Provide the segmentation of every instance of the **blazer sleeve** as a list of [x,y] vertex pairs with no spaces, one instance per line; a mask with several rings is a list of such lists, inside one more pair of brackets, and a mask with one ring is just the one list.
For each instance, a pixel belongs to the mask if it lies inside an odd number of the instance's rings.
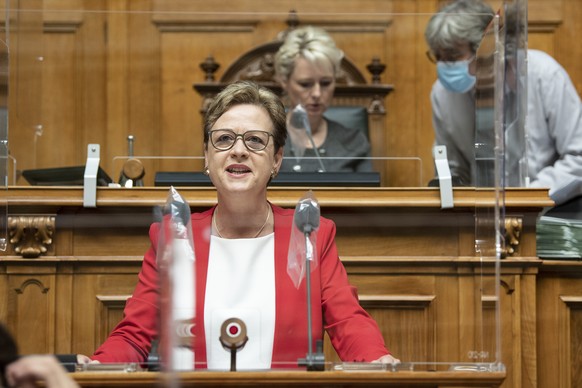
[[156,223],[150,227],[149,235],[151,242],[151,246],[145,254],[137,285],[131,298],[127,301],[122,321],[117,325],[108,338],[96,351],[91,358],[103,363],[126,362],[145,362],[150,352],[152,340],[156,337],[157,330],[158,300],[159,295],[158,274],[156,263],[156,251],[160,224]]
[[389,353],[385,346],[383,337],[377,324],[369,314],[360,306],[355,288],[349,284],[346,271],[338,256],[335,240],[336,227],[333,221],[322,218],[321,226],[318,235],[318,246],[321,247],[319,261],[321,282],[322,308],[324,327],[330,337],[331,342],[341,359],[348,362],[368,362],[373,361]]

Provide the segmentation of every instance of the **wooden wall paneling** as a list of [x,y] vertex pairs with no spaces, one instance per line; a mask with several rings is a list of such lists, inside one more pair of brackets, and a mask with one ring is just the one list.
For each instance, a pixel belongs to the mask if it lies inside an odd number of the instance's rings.
[[[75,308],[73,312],[73,320],[74,324],[72,334],[74,341],[74,352],[82,354],[91,355],[97,348],[100,344],[97,339],[100,337],[102,329],[100,320],[98,319],[101,311],[98,305],[97,295],[112,294],[118,290],[113,290],[107,291],[100,288],[98,283],[102,274],[99,267],[92,269],[88,266],[83,266],[76,271],[74,278],[75,284]],[[111,269],[108,269],[109,277],[112,279],[116,276]]]
[[437,8],[434,1],[417,1],[417,11],[419,14],[415,19],[417,26],[415,51],[417,60],[415,91],[417,98],[416,112],[417,120],[415,131],[415,135],[419,142],[419,154],[423,163],[421,167],[423,186],[435,176],[435,168],[432,154],[432,150],[434,143],[434,132],[432,120],[432,107],[430,101],[430,93],[433,85],[437,78],[436,65],[429,61],[425,54],[428,48],[424,38],[424,31],[432,13],[434,13]]
[[88,2],[82,1],[78,9],[82,9],[83,21],[77,41],[75,71],[78,84],[76,98],[77,130],[78,134],[74,144],[77,152],[76,164],[85,165],[87,157],[87,146],[91,143],[100,144],[100,157],[103,162],[102,166],[106,169],[107,152],[109,146],[106,117],[107,113],[107,99],[106,88],[108,75],[106,65],[106,14],[102,11],[107,8],[104,0]]
[[[72,254],[76,256],[96,256],[112,252],[110,247],[115,247],[116,256],[127,256],[131,255],[142,256],[150,246],[148,235],[149,228],[154,219],[153,211],[128,211],[119,213],[97,212],[80,212],[70,220],[74,229],[74,244]],[[124,226],[113,235],[110,231],[111,225]]]
[[[535,369],[535,353],[527,354],[523,353],[525,349],[530,350],[532,344],[531,337],[526,339],[524,336],[533,334],[522,329],[524,324],[521,319],[531,318],[522,315],[524,309],[522,297],[527,297],[524,293],[529,291],[521,287],[519,276],[511,275],[504,275],[501,280],[500,295],[500,302],[499,306],[500,310],[501,325],[500,332],[500,344],[499,355],[507,370],[507,376],[504,387],[537,387],[536,383],[535,372],[533,376],[529,375],[531,364]],[[528,357],[528,362],[524,362],[523,357]],[[533,338],[533,344],[535,349],[535,338]]]
[[[84,49],[90,52],[96,37],[103,36],[92,31],[87,31],[91,23],[84,24],[79,12],[60,12],[64,2],[52,2],[41,12],[33,12],[41,17],[40,23],[42,38],[28,45],[35,50],[35,58],[39,64],[38,68],[32,70],[21,60],[16,64],[19,71],[14,73],[20,75],[27,70],[31,71],[27,78],[34,85],[29,85],[27,93],[35,93],[24,102],[18,98],[25,93],[15,93],[15,97],[11,100],[11,154],[16,157],[19,169],[58,167],[85,164],[88,142],[98,142],[103,144],[103,125],[104,111],[99,109],[105,102],[104,94],[100,94],[98,86],[104,84],[103,73],[99,73],[99,59],[85,53]],[[14,79],[11,85],[20,89],[27,86]],[[95,132],[91,127],[87,128],[87,121],[100,130]],[[37,123],[32,130],[28,122],[32,120]],[[18,184],[25,184],[25,180],[19,179]],[[13,136],[16,131],[21,135]],[[26,120],[22,115],[26,111]],[[77,9],[74,4],[70,9]],[[57,10],[50,8],[57,5]]]
[[[38,11],[40,2],[36,1],[22,2],[22,9],[14,10],[9,17],[11,31],[9,53],[9,90],[8,97],[9,117],[8,121],[9,147],[11,156],[15,158],[19,169],[35,168],[38,164],[37,158],[38,152],[36,143],[42,130],[41,124],[42,114],[41,108],[42,92],[43,42],[42,36],[43,30],[42,13]],[[21,181],[19,171],[17,171],[17,183]]]
[[137,283],[137,275],[141,266],[141,257],[120,257],[113,263],[101,263],[95,258],[86,258],[81,262],[77,263],[74,279],[75,283],[75,308],[73,314],[73,325],[71,334],[74,345],[73,353],[92,354],[101,344],[121,318],[124,302],[133,291]]
[[[426,164],[431,165],[430,160],[423,160],[419,140],[423,138],[433,139],[432,127],[425,128],[426,133],[417,132],[417,125],[419,116],[418,111],[422,101],[429,104],[429,100],[417,94],[417,73],[419,62],[425,58],[417,56],[419,46],[424,45],[421,34],[424,27],[421,23],[424,19],[414,15],[417,11],[417,2],[394,1],[391,11],[395,13],[391,27],[388,31],[388,48],[389,52],[388,67],[386,82],[394,85],[394,92],[389,95],[387,99],[389,106],[387,120],[387,133],[389,156],[396,158],[407,158],[400,161],[392,160],[388,162],[388,177],[391,186],[417,186],[426,184],[423,169]],[[421,157],[423,168],[415,161],[407,159],[409,157]]]
[[[398,265],[379,258],[377,262],[371,262],[365,258],[341,257],[349,276],[350,283],[357,286],[360,303],[377,322],[381,330],[388,348],[399,358],[405,362],[418,362],[426,364],[420,368],[435,369],[433,363],[440,360],[442,355],[437,334],[437,317],[441,316],[441,308],[446,307],[437,303],[441,296],[436,286],[441,275],[440,269],[427,265],[431,269],[415,270],[415,265],[411,262],[405,261]],[[447,320],[446,330],[456,327],[456,314],[442,316]],[[450,331],[448,336],[453,337]]]
[[34,266],[12,266],[8,268],[9,278],[8,311],[7,324],[13,334],[21,354],[40,353],[54,353],[55,347],[55,306],[56,288],[54,269],[51,265],[44,265],[38,264]]
[[556,45],[558,37],[558,30],[560,26],[564,21],[562,0],[558,0],[552,3],[544,2],[537,0],[528,0],[528,47],[544,51],[559,61],[556,50]]
[[500,348],[497,348],[496,339],[493,330],[495,326],[495,276],[484,276],[481,280],[484,292],[482,300],[483,324],[483,349],[490,352],[497,351],[500,355],[490,354],[487,361],[494,360],[499,356],[506,367],[507,375],[502,387],[537,387],[537,381],[536,370],[537,366],[536,347],[536,277],[538,273],[537,268],[540,262],[537,258],[527,259],[501,259],[501,267],[499,304],[501,321],[500,336]]
[[[500,339],[500,343],[499,356],[507,369],[507,376],[503,386],[506,387],[531,387],[531,385],[523,385],[521,376],[522,372],[521,353],[521,310],[520,298],[522,295],[519,281],[514,274],[504,274],[500,279],[500,301],[499,305],[501,318]],[[489,289],[495,285],[493,281],[489,285]],[[495,350],[495,347],[490,348]],[[495,319],[495,317],[490,318]]]
[[[436,308],[434,304],[436,297],[432,295],[360,295],[360,304],[372,317],[378,325],[382,333],[386,346],[393,355],[405,362],[414,362],[419,364],[414,370],[436,370],[435,362],[439,351],[436,344]],[[324,351],[327,362],[337,362],[341,361],[334,349],[326,332],[324,336]]]
[[[133,75],[131,66],[135,57],[139,57],[140,53],[133,49],[133,40],[139,43],[142,31],[130,31],[130,21],[133,16],[129,7],[130,1],[122,0],[107,0],[104,5],[105,9],[103,31],[100,35],[105,35],[106,45],[103,51],[96,51],[93,55],[104,55],[106,75],[105,92],[106,114],[104,127],[98,130],[106,134],[106,146],[101,148],[103,163],[113,180],[118,181],[125,160],[121,160],[118,164],[114,164],[113,159],[118,156],[128,155],[127,135],[133,135],[138,143],[140,139],[140,134],[134,133],[134,129],[130,120],[130,104],[139,104],[139,101],[133,101],[130,97],[130,86]],[[143,113],[147,114],[144,109]]]
[[579,44],[575,43],[582,34],[582,25],[579,20],[582,20],[582,5],[579,1],[563,0],[563,7],[564,23],[560,25],[559,31],[559,36],[556,43],[556,55],[559,61],[567,71],[575,86],[580,96],[582,96],[582,69],[580,65],[582,62],[582,50]]
[[569,362],[565,364],[569,366],[570,386],[578,386],[582,385],[582,371],[577,366],[582,365],[582,330],[579,329],[582,327],[582,296],[578,296],[574,297],[561,297],[569,309],[570,329],[568,333],[570,337],[568,342],[571,350],[569,353]]
[[437,359],[438,352],[435,333],[437,329],[435,325],[437,310],[435,304],[436,295],[360,295],[360,303],[378,323],[389,349],[400,359],[426,364],[420,366],[418,370],[436,370],[434,363]]
[[[481,294],[475,292],[475,280],[470,276],[465,275],[459,277],[456,283],[458,296],[459,300],[458,307],[459,331],[456,353],[458,356],[454,359],[463,362],[475,362],[470,358],[471,352],[482,350],[476,347],[481,344],[476,343],[478,330],[480,326],[475,327],[482,321],[481,310],[477,307],[481,305]],[[445,321],[440,324],[446,325],[446,319],[450,319],[445,316]],[[450,339],[445,336],[441,338],[446,341]]]
[[[42,79],[42,135],[38,137],[34,147],[37,157],[37,166],[54,167],[72,166],[84,163],[80,157],[81,151],[76,147],[82,144],[79,140],[83,133],[83,128],[78,126],[78,101],[77,94],[79,90],[76,76],[77,72],[76,50],[77,28],[65,29],[58,29],[53,32],[47,32],[44,36],[46,54],[44,55]],[[86,158],[87,149],[85,145],[82,149]]]
[[[0,295],[5,296],[5,301],[9,301],[8,297],[10,294],[10,288],[7,273],[7,267],[4,263],[0,263]],[[0,323],[6,327],[10,329],[8,320],[9,314],[9,303],[0,303]]]
[[[537,265],[532,265],[521,274],[515,277],[515,281],[520,285],[519,292],[514,295],[508,292],[507,294],[520,304],[519,319],[519,336],[515,336],[514,339],[519,341],[519,347],[514,345],[514,353],[511,359],[520,361],[521,369],[514,369],[520,373],[521,377],[516,383],[524,387],[538,387],[537,371],[538,365],[536,326],[537,326],[536,293],[536,278],[538,275]],[[513,316],[517,318],[517,311],[507,312],[503,311],[504,314]]]
[[559,316],[560,306],[559,296],[561,292],[560,285],[560,279],[555,276],[545,276],[541,279],[538,279],[536,292],[537,296],[537,343],[538,365],[537,375],[538,379],[538,383],[540,387],[550,386],[561,387],[567,387],[559,381],[563,374],[555,372],[561,372],[561,365],[559,343],[556,339],[556,335],[560,329],[556,320]]
[[582,377],[579,368],[581,358],[580,353],[582,346],[581,330],[582,324],[582,296],[578,295],[560,295],[560,302],[558,322],[559,327],[558,338],[557,338],[560,354],[559,358],[561,363],[560,374],[560,383],[569,387],[576,387],[582,385]]
[[59,215],[60,216],[55,218],[56,232],[53,237],[54,250],[56,256],[72,256],[74,251],[75,236],[74,235],[74,223],[76,210],[67,209],[63,209]]
[[[376,322],[382,333],[386,346],[393,355],[405,362],[412,362],[419,363],[415,370],[436,370],[435,364],[438,352],[436,341],[436,321],[437,309],[435,305],[436,295],[418,295],[410,294],[402,295],[373,293],[375,294],[363,294],[359,292],[360,305],[369,313]],[[324,339],[324,351],[327,362],[341,362],[334,349],[326,332]]]
[[537,325],[537,353],[538,357],[537,374],[539,386],[576,387],[582,384],[580,373],[580,350],[582,346],[580,335],[582,331],[582,289],[580,285],[582,274],[579,262],[547,260],[540,269],[541,276],[537,280],[537,310],[538,314]]
[[[436,361],[445,362],[452,360],[464,360],[459,353],[460,341],[463,340],[459,326],[461,309],[459,307],[463,300],[463,295],[459,293],[459,289],[460,285],[459,280],[449,275],[435,278],[435,292],[436,298],[435,303],[437,310],[435,329],[437,352]],[[456,322],[452,326],[451,322]]]
[[[372,209],[365,217],[361,214],[351,214],[327,208],[323,210],[325,216],[331,218],[337,224],[337,246],[342,255],[367,255],[374,256],[397,255],[407,256],[411,254],[413,245],[415,254],[435,257],[457,255],[460,229],[455,217],[448,217],[440,213],[431,211],[395,212],[388,212],[383,209]],[[414,236],[422,231],[427,232],[432,230],[424,241],[416,241]],[[372,231],[383,234],[385,239],[368,239]]]
[[55,290],[55,329],[52,336],[55,340],[54,353],[61,354],[70,354],[74,353],[74,346],[72,333],[74,324],[73,317],[73,312],[75,309],[74,264],[70,262],[63,262],[55,264],[58,268],[58,274],[56,275]]
[[578,279],[573,276],[566,276],[560,280],[560,294],[556,295],[558,307],[558,315],[556,331],[553,331],[554,339],[557,343],[558,357],[560,365],[559,370],[559,386],[572,387],[579,387],[582,383],[582,377],[579,366],[581,357],[580,352],[582,348],[582,294]]
[[557,336],[556,340],[558,344],[560,369],[559,370],[559,385],[566,387],[575,387],[579,385],[571,379],[578,374],[577,369],[577,364],[572,364],[572,361],[579,358],[578,353],[581,345],[580,342],[576,343],[573,341],[580,340],[580,336],[574,331],[581,331],[575,325],[576,322],[580,322],[580,309],[582,305],[582,297],[578,296],[564,295],[559,295],[559,306],[557,328]]
[[102,344],[107,339],[109,335],[121,320],[123,317],[123,310],[125,307],[126,301],[131,297],[131,293],[127,295],[96,295],[97,302],[96,309],[96,325],[97,331],[95,341],[96,344]]
[[481,319],[476,326],[476,349],[477,354],[472,354],[473,362],[494,362],[497,358],[497,340],[496,317],[497,299],[494,286],[496,280],[494,275],[484,267],[476,268],[475,275],[476,294],[479,294],[478,303],[476,306],[477,315]]
[[582,32],[582,27],[579,22],[582,17],[582,4],[576,1],[560,0],[551,3],[541,0],[528,0],[528,48],[538,49],[546,52],[555,58],[567,71],[579,95],[582,95],[582,71],[579,65],[582,61],[582,49],[577,45],[573,43]]
[[[194,32],[164,32],[161,37],[162,59],[162,130],[161,149],[162,155],[170,157],[203,157],[203,134],[199,110],[201,103],[199,95],[193,91],[191,86],[194,80],[198,79],[203,80],[203,72],[199,67],[209,53],[213,53],[218,62],[223,66],[230,61],[221,59],[233,52],[233,48],[249,46],[251,40],[252,30],[247,28],[243,31],[222,30],[218,27],[215,31],[201,30]],[[165,170],[188,170],[203,171],[204,161],[200,159],[188,161],[176,160],[163,163]]]
[[[128,76],[129,82],[128,98],[129,113],[128,127],[123,134],[114,140],[123,144],[121,155],[127,154],[127,135],[134,135],[134,152],[136,156],[143,155],[147,156],[160,155],[161,149],[161,141],[164,135],[161,122],[161,89],[161,54],[160,50],[161,32],[153,20],[152,13],[152,0],[132,0],[128,2],[129,14],[129,59],[130,63]],[[145,168],[144,181],[146,185],[153,185],[154,173],[158,170],[159,162],[154,160],[140,159]],[[121,171],[118,164],[111,167],[112,174],[117,177]],[[109,155],[114,158],[119,155]]]
[[[328,0],[318,2],[306,1],[205,2],[201,1],[107,0],[84,2],[77,0],[42,2],[43,13],[29,12],[24,15],[44,36],[29,45],[25,31],[12,35],[11,68],[20,70],[11,72],[10,148],[20,170],[85,163],[87,143],[93,142],[102,144],[102,166],[117,180],[120,168],[111,161],[114,157],[126,154],[128,133],[135,135],[136,155],[163,155],[200,153],[199,128],[199,97],[190,88],[192,84],[203,80],[203,73],[196,67],[210,52],[215,53],[224,70],[241,52],[271,40],[284,28],[288,10],[297,9],[301,22],[318,24],[329,29],[350,58],[354,59],[362,72],[373,54],[388,64],[382,81],[393,84],[396,90],[386,99],[387,120],[385,142],[391,156],[416,157],[420,159],[391,163],[390,184],[398,187],[424,185],[433,175],[432,147],[433,135],[429,94],[436,75],[434,68],[425,58],[426,45],[423,34],[428,19],[445,1],[416,0],[350,1],[339,3]],[[572,43],[581,32],[582,3],[562,0],[550,3],[540,0],[529,0],[530,47],[543,49],[553,55],[568,71],[578,91],[582,91],[582,50]],[[154,162],[146,161],[146,184],[153,184],[153,174],[158,168]],[[171,139],[186,135],[187,141],[178,142],[165,137],[168,132]],[[41,121],[43,132],[39,137],[35,125]],[[235,33],[240,28],[246,29],[245,33]],[[37,61],[41,52],[44,62]]]
[[[496,356],[495,352],[499,350],[497,349],[496,336],[497,331],[496,324],[496,298],[494,294],[489,295],[482,295],[480,308],[481,308],[483,318],[482,325],[482,338],[481,340],[483,345],[481,347],[486,354],[488,355],[487,360],[496,360]],[[514,385],[506,385],[510,387]]]

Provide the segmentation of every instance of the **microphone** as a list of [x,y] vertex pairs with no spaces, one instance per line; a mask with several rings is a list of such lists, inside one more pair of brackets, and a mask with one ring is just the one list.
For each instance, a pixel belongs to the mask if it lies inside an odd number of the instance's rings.
[[308,118],[307,113],[303,107],[299,103],[292,111],[290,119],[290,123],[293,127],[298,128],[304,128],[307,136],[311,144],[317,159],[320,165],[320,172],[324,172],[326,171],[321,157],[316,146],[312,136],[312,131],[309,122]]
[[317,264],[316,260],[317,256],[315,254],[316,250],[311,240],[311,233],[318,230],[320,223],[320,208],[311,191],[307,196],[303,198],[297,203],[294,215],[294,222],[297,228],[304,234],[305,240],[305,270],[306,282],[307,316],[308,352],[304,359],[299,359],[297,363],[301,366],[307,366],[307,370],[324,370],[325,357],[322,351],[323,347],[318,340],[317,349],[315,353],[313,352],[312,323],[311,283],[311,269],[312,261],[314,261],[313,266]]
[[248,340],[246,324],[238,318],[228,318],[221,326],[221,333],[219,339],[224,349],[231,353],[231,371],[236,371],[236,353],[244,348]]
[[309,198],[301,199],[296,206],[294,217],[294,222],[297,227],[301,232],[305,234],[309,234],[319,228],[320,216],[320,210],[316,202]]

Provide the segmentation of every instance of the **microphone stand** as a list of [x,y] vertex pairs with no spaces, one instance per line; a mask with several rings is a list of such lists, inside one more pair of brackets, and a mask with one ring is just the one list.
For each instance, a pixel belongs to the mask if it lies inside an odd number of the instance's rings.
[[316,350],[314,353],[312,347],[313,343],[312,334],[312,315],[311,292],[311,262],[313,258],[313,247],[309,239],[311,232],[311,225],[306,225],[304,230],[306,250],[306,283],[307,305],[307,317],[308,323],[307,327],[308,331],[308,352],[305,358],[298,359],[299,366],[306,366],[308,371],[323,371],[325,364],[325,357],[323,351],[323,341],[318,339],[316,346]]
[[318,151],[318,149],[315,143],[311,133],[311,128],[307,129],[306,128],[306,132],[311,144],[317,159],[320,165],[321,170],[318,172],[326,172],[322,159]]
[[320,170],[317,172],[326,172],[321,156],[315,143],[312,135],[312,131],[307,114],[304,108],[300,104],[293,110],[291,118],[292,125],[298,127],[301,125],[305,130],[307,136],[310,142],[320,166]]

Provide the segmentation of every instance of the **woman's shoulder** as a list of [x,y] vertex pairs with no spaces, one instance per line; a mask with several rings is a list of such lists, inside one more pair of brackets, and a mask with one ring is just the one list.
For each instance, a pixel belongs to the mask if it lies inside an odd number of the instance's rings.
[[348,127],[339,122],[325,118],[327,122],[328,128],[328,132],[340,136],[345,137],[349,137],[354,136],[358,134],[363,134],[363,130],[360,128],[356,128]]
[[340,123],[331,120],[327,120],[328,124],[328,133],[325,141],[323,147],[325,147],[328,155],[331,156],[367,156],[370,151],[370,146],[366,135],[362,129],[352,128],[345,127]]

